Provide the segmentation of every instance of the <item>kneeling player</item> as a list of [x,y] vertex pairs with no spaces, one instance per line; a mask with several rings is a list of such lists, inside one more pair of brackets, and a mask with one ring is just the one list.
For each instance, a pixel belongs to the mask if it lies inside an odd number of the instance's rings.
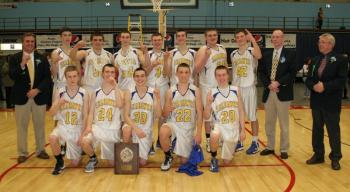
[[[213,114],[214,127],[211,132],[210,137],[210,146],[212,159],[210,165],[210,171],[215,172],[219,172],[218,161],[216,158],[219,141],[221,140],[223,141],[222,150],[222,154],[221,156],[225,164],[229,164],[232,159],[233,155],[235,151],[235,147],[240,137],[241,141],[245,140],[244,119],[244,110],[242,101],[238,87],[228,85],[229,74],[227,66],[218,66],[215,70],[215,77],[218,84],[218,88],[212,88],[207,97],[207,101],[204,112],[204,118],[209,119],[212,112]],[[240,126],[242,128],[240,131]]]
[[67,81],[67,87],[62,87],[54,94],[55,100],[49,112],[52,115],[56,115],[58,118],[58,123],[56,127],[52,132],[49,137],[50,145],[53,153],[56,159],[56,164],[52,174],[57,175],[61,173],[64,168],[64,163],[63,156],[61,153],[60,141],[65,142],[67,146],[66,153],[68,159],[72,160],[72,165],[76,166],[80,163],[81,153],[80,140],[81,133],[86,124],[86,119],[88,111],[88,96],[85,90],[78,85],[79,79],[79,74],[78,70],[76,66],[67,66],[64,72],[65,77]]
[[[173,149],[176,154],[181,157],[181,163],[186,163],[191,152],[193,144],[193,139],[197,144],[201,144],[202,116],[202,112],[201,95],[199,89],[190,83],[190,79],[191,73],[189,65],[184,63],[177,65],[176,74],[179,80],[180,81],[169,89],[166,94],[163,116],[167,118],[170,114],[169,120],[160,128],[159,136],[162,149],[165,154],[165,159],[160,170],[165,171],[169,170],[173,159],[171,155],[170,144],[170,137],[175,138],[176,136],[176,141],[175,148]],[[197,129],[195,135],[194,133],[195,129]]]
[[132,142],[139,143],[139,150],[140,164],[145,165],[148,158],[148,154],[152,145],[153,137],[153,123],[154,117],[159,118],[161,114],[160,98],[159,90],[146,86],[147,81],[146,72],[143,68],[137,68],[134,72],[133,77],[136,84],[130,91],[126,91],[124,99],[125,104],[124,111],[124,118],[126,122],[122,129],[123,133],[123,142],[130,142],[130,138],[132,137]]
[[83,134],[82,147],[85,153],[91,158],[86,166],[85,172],[93,172],[95,167],[98,163],[94,150],[95,145],[99,142],[101,146],[101,159],[108,159],[111,165],[113,164],[114,158],[114,143],[120,142],[120,130],[121,124],[120,109],[123,104],[120,90],[114,78],[115,76],[115,67],[111,64],[105,64],[102,69],[102,75],[103,79],[101,87],[95,90],[95,94],[92,95],[92,99],[90,103],[90,109],[86,129]]

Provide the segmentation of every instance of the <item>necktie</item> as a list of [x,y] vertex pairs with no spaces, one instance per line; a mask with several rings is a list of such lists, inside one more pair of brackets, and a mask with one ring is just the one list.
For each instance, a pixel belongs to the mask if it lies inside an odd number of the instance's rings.
[[29,73],[31,84],[31,88],[33,87],[35,74],[34,67],[33,63],[32,58],[30,58],[27,63],[27,65]]
[[327,56],[323,56],[325,57],[321,60],[320,65],[318,69],[318,77],[321,77],[326,65],[327,61]]
[[274,81],[275,80],[277,68],[279,60],[278,55],[278,51],[275,51],[274,58],[273,56],[272,63],[272,67],[271,72],[270,79]]

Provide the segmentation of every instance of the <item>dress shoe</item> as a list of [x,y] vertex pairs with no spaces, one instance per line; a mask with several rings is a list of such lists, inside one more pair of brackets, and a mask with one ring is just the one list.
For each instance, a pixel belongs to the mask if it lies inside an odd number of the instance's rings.
[[44,151],[40,151],[38,155],[37,156],[38,158],[43,159],[49,159],[49,155]]
[[315,155],[313,155],[310,159],[306,161],[306,164],[312,165],[313,164],[317,164],[324,163],[324,158],[322,157],[318,157]]
[[331,165],[332,169],[335,170],[340,170],[341,168],[341,167],[338,160],[332,160]]
[[259,155],[265,156],[270,154],[274,154],[274,150],[266,149],[265,149],[259,153],[261,154]]
[[23,156],[19,156],[17,159],[18,164],[19,163],[22,163],[26,161],[28,158],[29,157]]
[[281,152],[280,158],[283,159],[288,159],[288,153],[286,152]]

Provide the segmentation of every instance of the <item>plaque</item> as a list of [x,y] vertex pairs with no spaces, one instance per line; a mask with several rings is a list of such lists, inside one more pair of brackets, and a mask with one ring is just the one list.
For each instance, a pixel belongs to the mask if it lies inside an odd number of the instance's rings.
[[115,151],[114,149],[115,154],[115,158],[114,173],[117,174],[138,174],[139,172],[139,147],[138,143],[115,143]]

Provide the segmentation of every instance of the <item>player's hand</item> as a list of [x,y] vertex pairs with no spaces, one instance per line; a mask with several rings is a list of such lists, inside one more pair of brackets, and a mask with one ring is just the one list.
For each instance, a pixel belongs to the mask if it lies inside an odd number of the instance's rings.
[[83,132],[81,136],[81,137],[85,137],[86,136],[90,133],[92,132],[92,128],[91,127],[87,127]]
[[202,140],[202,137],[200,133],[198,133],[194,136],[194,140],[196,144],[200,145]]
[[255,38],[254,37],[249,30],[245,29],[247,39],[249,40],[247,41],[254,42],[255,40]]
[[26,66],[28,62],[31,58],[31,56],[29,54],[23,53],[22,58],[21,64],[20,64],[22,68],[25,68],[25,64]]
[[240,141],[244,141],[246,137],[245,131],[243,127],[240,133]]
[[211,54],[211,52],[210,47],[206,47],[208,48],[205,50],[205,58],[209,58]]
[[143,44],[144,43],[140,41],[139,43],[140,49],[145,55],[148,51],[148,50],[147,46]]
[[78,42],[75,46],[76,47],[79,49],[84,48],[82,47],[86,47],[86,42],[82,40]]
[[324,87],[323,83],[319,81],[318,83],[313,86],[314,91],[318,93],[322,93],[324,91]]
[[52,64],[57,65],[59,61],[61,61],[63,58],[58,55],[60,54],[57,53],[55,53],[51,55],[51,60]]
[[61,106],[65,104],[66,103],[68,102],[62,97],[59,99],[59,106]]
[[146,137],[146,135],[144,131],[138,128],[137,128],[135,129],[134,130],[136,135],[141,139],[145,137]]
[[168,49],[168,48],[167,46],[164,53],[164,57],[163,55],[164,59],[164,61],[168,60],[171,54],[171,53]]
[[27,92],[27,97],[29,98],[33,98],[40,92],[39,89],[33,88],[35,89],[31,89],[31,90]]

